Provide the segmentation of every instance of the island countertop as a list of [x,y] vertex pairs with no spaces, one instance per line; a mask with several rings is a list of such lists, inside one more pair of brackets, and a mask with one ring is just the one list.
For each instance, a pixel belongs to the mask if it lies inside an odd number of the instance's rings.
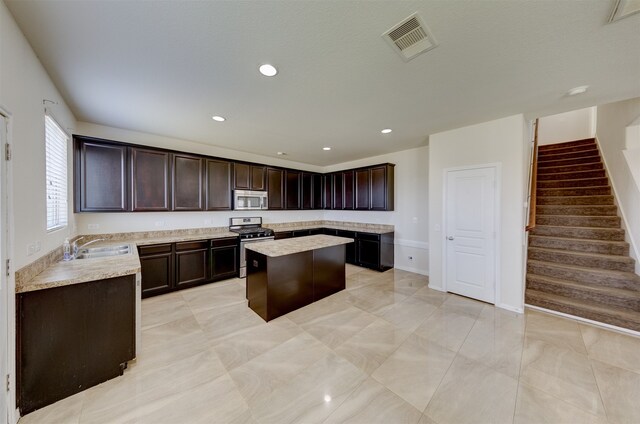
[[350,243],[355,240],[349,238],[326,235],[313,235],[309,236],[263,242],[257,243],[248,243],[244,248],[251,250],[269,257],[277,257],[292,254]]

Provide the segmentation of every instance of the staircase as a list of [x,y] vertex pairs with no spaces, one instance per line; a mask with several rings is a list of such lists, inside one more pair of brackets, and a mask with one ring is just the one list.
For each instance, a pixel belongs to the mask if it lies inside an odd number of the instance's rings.
[[538,158],[536,225],[530,232],[529,239],[525,303],[640,332],[640,277],[634,273],[635,261],[629,257],[629,245],[624,240],[624,233],[601,157],[594,138],[559,144],[540,146]]

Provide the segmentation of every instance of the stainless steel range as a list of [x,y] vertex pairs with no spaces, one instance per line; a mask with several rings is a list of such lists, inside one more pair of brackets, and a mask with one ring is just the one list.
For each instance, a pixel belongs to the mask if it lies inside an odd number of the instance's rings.
[[245,246],[249,243],[261,242],[274,240],[274,235],[273,230],[262,227],[262,217],[243,217],[241,218],[230,218],[230,223],[229,230],[238,233],[240,238],[240,278],[246,277],[246,257]]

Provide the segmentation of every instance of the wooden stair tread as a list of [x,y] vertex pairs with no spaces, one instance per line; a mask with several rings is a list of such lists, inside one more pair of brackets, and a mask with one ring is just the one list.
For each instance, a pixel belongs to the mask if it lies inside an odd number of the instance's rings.
[[[584,239],[567,237],[553,236],[541,235],[531,234],[529,237],[539,238],[544,239],[564,241],[577,242],[583,242],[597,244],[608,245],[612,244],[622,246],[628,246],[627,242],[623,241],[592,239]],[[589,227],[581,227],[584,228],[591,228]],[[565,226],[561,228],[566,228]]]
[[531,277],[542,280],[545,280],[558,285],[563,285],[574,288],[577,290],[587,290],[595,292],[595,293],[610,294],[618,296],[626,296],[633,299],[640,300],[640,291],[628,289],[607,286],[603,286],[595,284],[579,282],[542,275],[530,273],[527,273],[527,278]]
[[629,281],[638,284],[638,290],[640,290],[640,277],[634,273],[630,272],[586,267],[575,265],[571,265],[554,262],[550,262],[538,260],[528,260],[528,263],[566,269],[570,271],[587,271],[594,274],[603,276],[610,275],[619,278],[627,279]]
[[549,253],[566,254],[568,253],[573,255],[587,257],[592,257],[594,258],[611,260],[616,262],[629,263],[635,264],[635,260],[633,258],[617,255],[612,255],[596,253],[586,252],[566,251],[568,250],[546,248],[536,247],[529,247],[529,250],[534,250],[547,252]]

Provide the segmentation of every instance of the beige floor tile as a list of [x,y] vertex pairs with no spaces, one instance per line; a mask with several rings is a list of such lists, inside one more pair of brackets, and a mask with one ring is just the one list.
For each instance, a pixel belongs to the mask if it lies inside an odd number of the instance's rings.
[[514,424],[571,424],[575,423],[586,424],[605,424],[607,420],[588,413],[546,393],[530,387],[524,384],[519,385],[514,422]]
[[382,319],[378,319],[369,325],[335,349],[336,353],[349,361],[367,374],[370,374],[378,368],[400,345],[409,335],[409,332],[398,328]]
[[499,320],[482,320],[478,319],[468,335],[459,351],[459,353],[484,365],[517,379],[519,375],[522,356],[524,337],[524,329],[512,329],[513,326],[503,323]]
[[457,352],[459,350],[474,324],[476,319],[455,312],[438,309],[417,328],[414,333],[419,336],[436,343],[446,348]]
[[441,309],[447,312],[454,312],[462,315],[466,315],[472,318],[477,318],[488,304],[483,302],[456,295],[450,295],[447,299],[441,306]]
[[592,364],[609,421],[610,423],[623,424],[635,424],[640,423],[640,374],[620,368],[612,366],[593,359]]
[[640,337],[636,337],[598,328],[588,325],[580,325],[585,345],[590,358],[599,360],[606,363],[640,373]]
[[348,296],[346,300],[349,304],[373,314],[379,314],[383,313],[388,309],[407,298],[407,296],[396,292],[390,289],[385,289],[384,287],[373,285],[363,287],[348,291]]
[[325,316],[308,323],[301,325],[301,328],[319,340],[327,346],[331,348],[336,348],[378,319],[373,315],[355,307],[349,306],[343,310]]
[[554,345],[571,349],[578,353],[583,354],[587,353],[580,330],[577,323],[571,320],[532,310],[526,310],[526,331],[527,335]]
[[347,361],[334,354],[330,353],[289,380],[287,384],[281,386],[252,408],[252,412],[257,421],[264,424],[299,423],[320,423],[324,420],[367,378],[366,374],[359,370]]
[[447,293],[431,289],[429,287],[425,287],[415,292],[412,296],[435,306],[440,307],[451,295]]
[[202,311],[195,314],[195,318],[201,326],[206,335],[216,344],[235,336],[239,333],[245,331],[254,327],[264,325],[265,321],[248,307],[246,303],[235,304]]
[[338,424],[342,423],[349,424],[374,423],[387,424],[391,423],[398,424],[414,424],[418,422],[423,414],[419,411],[392,392],[370,377],[358,387],[344,403],[338,407],[336,411],[332,413],[324,423],[327,424]]
[[332,353],[329,349],[316,339],[306,333],[302,333],[242,365],[233,369],[229,373],[241,393],[252,409],[261,401],[272,394],[275,389],[282,385],[290,382],[292,378],[309,366]]
[[409,297],[391,308],[385,311],[380,317],[400,328],[411,331],[414,331],[423,322],[437,310],[437,307],[417,298]]
[[513,417],[518,384],[516,380],[474,361],[458,355],[454,361],[424,412],[430,418],[441,424],[511,423]]
[[171,293],[142,300],[141,327],[144,329],[163,324],[193,315],[192,312],[185,301],[179,293]]
[[405,277],[401,279],[395,279],[387,277],[382,277],[376,280],[373,284],[383,287],[384,289],[408,296],[415,294],[419,290],[426,287],[428,283],[427,277],[423,277],[416,275],[413,277]]
[[217,345],[214,349],[228,371],[243,364],[294,337],[302,332],[300,328],[285,317],[280,317],[263,325],[257,326],[236,335],[223,343]]
[[350,290],[370,285],[378,282],[381,277],[380,275],[372,275],[368,273],[359,272],[351,275],[347,275],[346,280],[346,289]]
[[[303,325],[319,319],[323,319],[332,314],[343,311],[351,306],[349,304],[335,297],[337,295],[333,295],[286,314],[287,318],[298,325]],[[342,291],[338,294],[345,293],[345,291]]]
[[81,412],[86,390],[72,396],[61,400],[44,408],[37,410],[19,419],[19,424],[40,424],[44,423],[67,424],[79,424]]
[[209,284],[189,289],[182,291],[181,293],[191,310],[195,313],[220,307],[246,302],[246,294],[245,289],[237,284],[232,280],[226,280],[221,282]]
[[603,417],[605,414],[596,382],[589,360],[586,355],[582,355],[566,348],[560,347],[535,339],[525,338],[520,381],[532,387],[543,391],[592,414]]
[[423,414],[418,424],[439,424],[427,416]]
[[373,373],[372,377],[422,412],[430,400],[455,357],[455,353],[436,344],[412,335]]

